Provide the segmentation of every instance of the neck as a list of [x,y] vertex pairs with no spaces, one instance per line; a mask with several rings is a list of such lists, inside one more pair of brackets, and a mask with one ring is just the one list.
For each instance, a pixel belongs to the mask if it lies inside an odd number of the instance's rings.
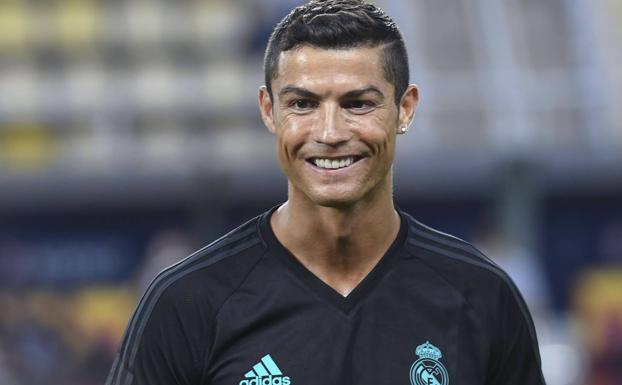
[[394,207],[390,190],[386,196],[366,202],[362,201],[348,207],[325,207],[314,204],[305,199],[299,199],[290,186],[289,200],[274,213],[271,219],[271,224],[278,239],[302,264],[319,278],[345,296],[368,274],[382,257],[395,239],[399,230],[400,219]]

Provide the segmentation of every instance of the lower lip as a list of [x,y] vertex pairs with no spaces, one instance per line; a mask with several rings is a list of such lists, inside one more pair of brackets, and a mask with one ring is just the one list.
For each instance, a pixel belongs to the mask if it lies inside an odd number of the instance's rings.
[[335,169],[329,169],[321,168],[312,163],[305,161],[306,164],[314,171],[322,175],[331,176],[337,176],[342,175],[347,173],[354,168],[364,162],[366,158],[361,158],[353,163],[349,166],[341,168]]

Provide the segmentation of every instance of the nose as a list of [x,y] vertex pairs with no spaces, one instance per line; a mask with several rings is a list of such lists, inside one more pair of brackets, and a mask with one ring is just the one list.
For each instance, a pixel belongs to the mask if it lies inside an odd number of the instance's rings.
[[315,142],[327,145],[334,147],[344,143],[351,139],[351,133],[344,121],[340,113],[339,105],[331,103],[325,103],[321,109],[320,116],[316,122],[313,132],[313,138]]

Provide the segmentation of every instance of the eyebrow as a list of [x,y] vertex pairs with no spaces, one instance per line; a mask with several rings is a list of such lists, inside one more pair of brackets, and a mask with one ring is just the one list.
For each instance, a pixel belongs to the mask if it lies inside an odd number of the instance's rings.
[[316,100],[320,96],[304,88],[296,86],[290,85],[283,87],[279,93],[279,97],[281,97],[287,94],[291,93],[310,98],[315,98]]
[[381,90],[374,86],[369,86],[364,88],[350,91],[341,96],[343,97],[342,98],[348,99],[352,98],[356,98],[368,93],[373,93],[384,99],[384,95],[385,96]]
[[[367,93],[375,93],[380,97],[384,99],[385,95],[381,90],[374,86],[372,85],[359,89],[349,91],[339,97],[342,99],[350,99],[359,97]],[[283,96],[290,93],[296,94],[308,98],[318,99],[321,97],[319,95],[308,90],[304,88],[292,85],[288,85],[283,88],[279,93],[279,97]]]

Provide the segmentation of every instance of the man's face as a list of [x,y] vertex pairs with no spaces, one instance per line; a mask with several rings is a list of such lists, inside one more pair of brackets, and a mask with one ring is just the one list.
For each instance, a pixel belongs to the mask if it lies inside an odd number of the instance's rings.
[[321,206],[350,206],[362,200],[369,199],[382,191],[391,193],[391,168],[394,157],[396,134],[411,121],[417,101],[417,92],[414,86],[409,88],[398,109],[394,101],[394,86],[385,79],[382,68],[382,47],[339,50],[304,46],[282,53],[279,60],[278,74],[272,83],[273,101],[264,86],[260,89],[259,102],[265,125],[277,136],[277,155],[280,166],[290,181],[290,192]]

